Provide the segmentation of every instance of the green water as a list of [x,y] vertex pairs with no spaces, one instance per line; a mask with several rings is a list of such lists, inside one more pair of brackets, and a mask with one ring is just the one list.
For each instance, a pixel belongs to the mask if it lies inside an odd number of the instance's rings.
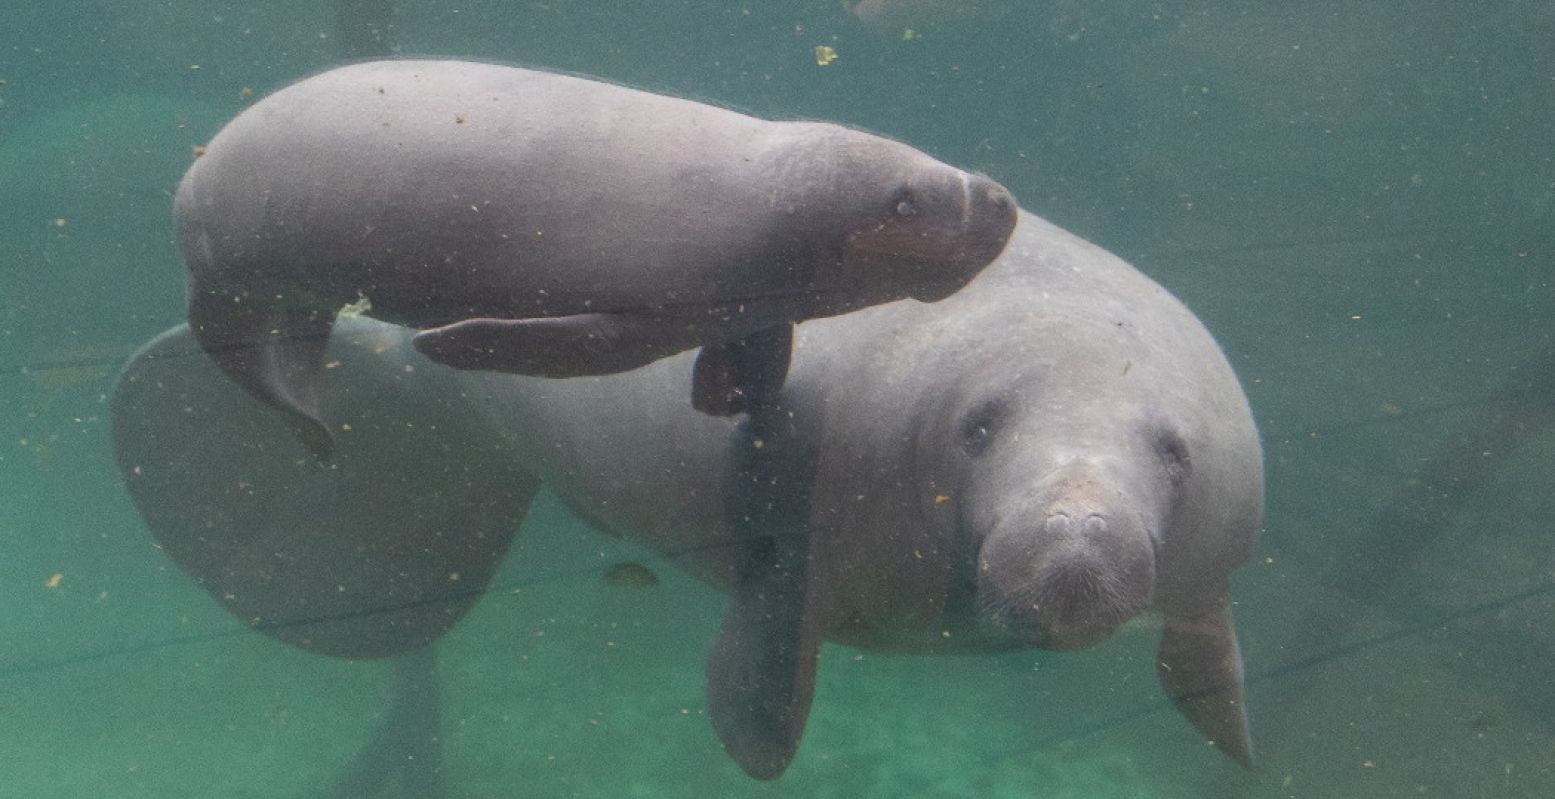
[[[584,73],[768,116],[833,119],[891,136],[1001,181],[1030,209],[1123,256],[1185,300],[1218,338],[1244,382],[1264,439],[1269,504],[1259,546],[1232,582],[1259,765],[1245,772],[1206,746],[1163,698],[1153,675],[1154,636],[1131,628],[1087,652],[926,659],[825,649],[813,713],[795,764],[774,784],[751,781],[722,752],[705,713],[702,664],[725,600],[628,544],[597,536],[544,493],[487,597],[440,645],[444,774],[453,796],[1539,797],[1555,795],[1555,538],[1555,391],[1555,12],[1549,2],[1277,3],[986,2],[964,15],[921,11],[911,35],[864,26],[836,2],[504,2],[401,3],[391,36],[400,53],[487,59]],[[115,371],[142,341],[182,320],[182,269],[171,240],[170,193],[198,145],[257,97],[344,59],[334,11],[323,3],[13,3],[0,14],[0,706],[0,797],[284,797],[321,795],[383,722],[391,684],[386,666],[313,657],[245,630],[155,548],[114,467],[106,407]],[[611,563],[645,561],[660,581],[641,591],[605,582]],[[818,66],[815,46],[832,46],[838,59]]]

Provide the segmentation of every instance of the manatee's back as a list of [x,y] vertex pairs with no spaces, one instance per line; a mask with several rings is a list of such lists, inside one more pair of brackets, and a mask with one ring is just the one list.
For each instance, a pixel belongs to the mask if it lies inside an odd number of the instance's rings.
[[[351,302],[369,281],[393,287],[374,299],[374,316],[400,322],[398,304],[412,305],[422,317],[512,316],[516,307],[534,307],[536,317],[581,310],[536,306],[536,297],[590,297],[594,309],[641,305],[646,291],[623,274],[599,275],[599,268],[631,264],[654,277],[664,292],[701,290],[709,275],[697,248],[730,251],[722,239],[749,226],[760,192],[742,191],[745,170],[775,129],[772,124],[716,107],[556,73],[468,62],[407,60],[362,63],[325,72],[280,90],[245,110],[211,140],[183,180],[175,206],[186,254],[212,284],[256,288],[255,280]],[[448,269],[459,270],[461,283],[449,285]]]

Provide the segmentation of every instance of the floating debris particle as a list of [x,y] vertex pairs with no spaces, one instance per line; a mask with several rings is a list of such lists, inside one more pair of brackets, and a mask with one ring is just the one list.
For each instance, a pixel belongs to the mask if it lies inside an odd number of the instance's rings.
[[825,45],[817,45],[814,50],[817,65],[822,66],[827,66],[837,59],[837,53],[833,47]]
[[625,588],[644,589],[656,586],[659,581],[655,573],[645,565],[637,562],[621,562],[610,567],[603,575],[603,580],[607,585]]
[[355,301],[345,305],[337,311],[337,318],[347,319],[360,317],[371,311],[372,306],[370,301],[364,294]]

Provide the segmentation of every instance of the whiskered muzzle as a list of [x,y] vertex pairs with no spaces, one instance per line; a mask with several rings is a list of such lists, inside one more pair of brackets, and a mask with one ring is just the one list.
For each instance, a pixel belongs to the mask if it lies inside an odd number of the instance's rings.
[[1012,633],[1029,639],[1034,645],[1058,650],[1086,648],[1105,639],[1120,625],[1147,609],[1153,596],[1155,561],[1153,548],[1141,525],[1099,513],[1050,512],[1040,524],[998,531],[985,542],[979,560],[979,603],[986,617]]

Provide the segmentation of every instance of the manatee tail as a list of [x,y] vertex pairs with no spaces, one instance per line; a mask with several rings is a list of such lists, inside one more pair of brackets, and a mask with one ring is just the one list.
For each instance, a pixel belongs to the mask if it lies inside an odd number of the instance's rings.
[[[487,591],[540,484],[448,372],[411,352],[408,330],[368,319],[349,319],[335,326],[329,358],[340,363],[319,382],[320,404],[331,418],[350,419],[352,433],[337,435],[332,461],[323,466],[301,452],[282,416],[263,407],[198,351],[186,327],[174,328],[140,350],[122,371],[109,404],[114,455],[123,482],[158,548],[241,623],[306,652],[351,659],[387,658],[429,645],[451,630]],[[422,797],[407,784],[404,796]]]
[[333,450],[333,439],[319,412],[317,387],[334,313],[284,307],[261,301],[248,294],[235,295],[203,289],[192,277],[188,286],[187,305],[189,324],[202,348],[228,376],[252,394],[285,414],[303,444],[319,458],[328,458]]

